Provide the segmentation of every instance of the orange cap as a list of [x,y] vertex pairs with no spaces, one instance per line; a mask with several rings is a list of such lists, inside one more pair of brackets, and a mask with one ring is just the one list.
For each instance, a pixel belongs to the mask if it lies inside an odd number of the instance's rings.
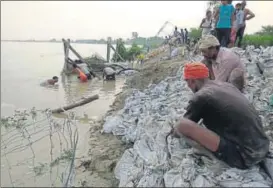
[[193,63],[189,63],[185,64],[184,69],[184,79],[197,79],[208,78],[209,76],[209,71],[205,64],[199,62],[195,62]]

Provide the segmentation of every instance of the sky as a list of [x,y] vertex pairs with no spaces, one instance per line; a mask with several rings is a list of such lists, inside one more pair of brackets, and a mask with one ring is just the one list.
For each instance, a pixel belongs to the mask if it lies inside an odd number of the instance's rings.
[[[63,38],[80,39],[97,39],[110,37],[115,38],[121,37],[124,38],[132,38],[132,32],[138,32],[139,36],[146,37],[155,36],[158,31],[165,21],[169,21],[180,28],[185,28],[198,27],[205,14],[207,6],[207,1],[1,1],[1,39],[20,39],[18,40],[27,39],[45,40],[54,38],[59,39]],[[264,25],[273,25],[273,17],[271,12],[273,11],[273,1],[247,1],[247,6],[257,17],[247,22],[247,26],[246,33],[252,33],[257,31]],[[166,35],[173,30],[174,26],[170,24],[162,31],[161,36]],[[233,4],[237,3],[234,0]]]

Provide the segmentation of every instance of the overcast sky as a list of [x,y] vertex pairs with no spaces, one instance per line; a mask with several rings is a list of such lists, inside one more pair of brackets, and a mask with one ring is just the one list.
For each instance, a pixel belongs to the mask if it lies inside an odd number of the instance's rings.
[[[1,3],[1,39],[46,39],[55,38],[59,39],[64,37],[74,39],[105,38],[109,36],[115,38],[119,37],[130,38],[132,32],[137,31],[141,37],[154,36],[163,24],[167,20],[180,27],[198,27],[207,7],[207,1],[114,1],[49,1],[5,1]],[[262,25],[273,25],[273,1],[248,1],[247,7],[257,14],[255,18],[247,23],[247,33],[252,33],[258,31]],[[174,28],[170,24],[161,35],[165,35]]]

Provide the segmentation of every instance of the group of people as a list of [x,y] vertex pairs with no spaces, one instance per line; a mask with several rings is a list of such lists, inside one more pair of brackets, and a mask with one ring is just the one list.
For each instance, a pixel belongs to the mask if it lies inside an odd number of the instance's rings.
[[[78,79],[82,82],[86,82],[89,80],[90,80],[96,76],[92,70],[90,70],[86,63],[85,63],[80,60],[75,60],[71,67],[73,67],[72,72],[78,74]],[[114,68],[110,67],[105,67],[103,70],[103,79],[108,80],[115,80],[115,78],[116,72]],[[42,86],[54,86],[57,82],[58,84],[58,78],[57,76],[53,76],[52,78],[45,81],[40,84]]]
[[[82,82],[86,82],[87,80],[91,80],[92,78],[97,76],[93,73],[93,71],[88,68],[87,64],[79,60],[75,60],[75,63],[73,64],[74,72],[78,73],[79,76],[78,77]],[[105,67],[103,70],[103,79],[108,80],[115,80],[115,78],[116,72],[114,68],[110,67]]]
[[[213,13],[208,9],[206,13],[206,17],[202,21],[199,28],[202,28],[202,36],[209,34],[212,34],[216,36],[223,47],[230,47],[235,46],[241,47],[243,37],[246,26],[246,21],[251,19],[255,17],[253,12],[246,8],[246,1],[241,2],[236,4],[235,9],[231,2],[233,1],[221,0],[221,5],[215,9]],[[237,44],[236,46],[236,42],[238,42]]]
[[188,43],[189,39],[188,31],[185,27],[185,29],[181,28],[179,33],[178,29],[176,25],[175,28],[173,35],[168,36],[170,37],[166,36],[165,37],[165,44],[168,44],[170,40],[174,39],[172,40],[174,40],[173,43],[179,42],[177,43],[179,44],[183,44]]
[[[205,35],[200,41],[200,48],[206,61],[200,62],[189,63],[184,66],[184,79],[187,83],[188,87],[195,93],[189,104],[183,117],[172,130],[171,133],[174,137],[185,137],[191,140],[195,141],[195,147],[204,149],[220,160],[232,167],[243,169],[249,168],[264,161],[270,156],[269,147],[269,140],[265,133],[259,114],[248,100],[243,93],[244,83],[244,67],[238,55],[237,55],[229,49],[221,46],[217,38],[212,35]],[[205,127],[199,126],[198,123],[202,118]]]
[[85,63],[80,60],[75,60],[75,63],[72,64],[73,68],[73,72],[77,73],[78,74],[78,78],[83,82],[86,82],[87,80],[91,80],[93,75],[94,78],[95,76],[91,70],[89,68],[86,63]]

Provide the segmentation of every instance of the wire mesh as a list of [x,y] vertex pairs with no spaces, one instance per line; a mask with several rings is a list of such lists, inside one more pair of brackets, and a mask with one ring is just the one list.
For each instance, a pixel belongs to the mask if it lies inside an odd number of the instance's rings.
[[39,111],[34,108],[29,111],[15,111],[15,115],[1,119],[1,186],[10,186],[14,187],[21,186],[62,187],[72,187],[75,179],[75,174],[74,167],[79,136],[74,113],[73,112],[69,113],[68,117],[64,119],[55,118],[52,114],[50,110]]

